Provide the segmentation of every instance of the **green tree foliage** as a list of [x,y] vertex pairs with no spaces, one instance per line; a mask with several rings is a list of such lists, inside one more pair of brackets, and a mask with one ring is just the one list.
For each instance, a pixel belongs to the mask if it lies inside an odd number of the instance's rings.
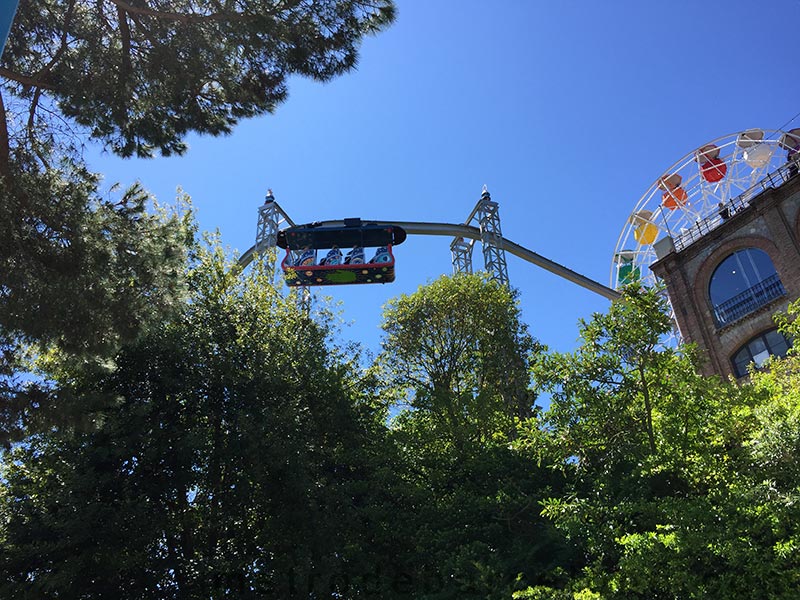
[[[81,149],[88,135],[122,156],[180,153],[185,150],[184,136],[191,131],[216,135],[229,132],[238,119],[271,111],[286,95],[286,79],[294,73],[326,80],[354,66],[361,37],[390,23],[394,13],[390,0],[371,2],[329,0],[322,2],[186,2],[178,0],[143,3],[118,0],[48,0],[44,2],[22,0],[0,66],[0,327],[4,332],[42,339],[57,337],[91,345],[112,320],[103,318],[114,312],[118,333],[130,330],[127,320],[141,318],[137,296],[152,296],[160,290],[154,284],[176,269],[172,259],[181,236],[168,236],[172,224],[145,215],[143,193],[137,187],[112,200],[98,195],[97,178],[82,164]],[[103,305],[94,325],[85,318]],[[81,334],[72,324],[86,322],[89,329]],[[125,294],[129,287],[144,286],[140,293]]]
[[[187,253],[193,242],[194,229],[189,213],[146,212],[146,203],[152,200],[139,185],[130,188],[115,202],[95,198],[91,210],[85,210],[85,200],[95,192],[96,179],[84,172],[63,181],[56,178],[44,182],[28,179],[0,182],[0,190],[8,191],[3,208],[9,218],[0,220],[0,264],[4,292],[0,301],[0,320],[6,333],[19,335],[28,340],[57,344],[60,348],[74,352],[113,349],[119,338],[129,339],[139,331],[142,323],[157,317],[181,300]],[[47,212],[34,217],[29,213],[25,200],[34,196],[58,198],[58,203],[49,203]],[[37,188],[37,183],[44,183],[44,189]]]
[[239,119],[272,111],[287,95],[287,77],[301,75],[325,81],[354,67],[361,38],[386,26],[395,18],[392,0],[232,1],[21,0],[0,65],[0,364],[0,394],[6,406],[15,406],[3,427],[9,429],[28,402],[20,396],[21,345],[34,342],[59,344],[62,349],[89,354],[112,353],[118,341],[137,335],[154,314],[179,301],[180,277],[190,232],[181,217],[149,214],[148,197],[139,186],[106,197],[98,187],[98,176],[88,171],[81,155],[89,139],[122,156],[182,153],[186,148],[187,133],[227,134]]
[[[793,470],[799,449],[791,415],[797,411],[796,376],[776,362],[769,373],[754,375],[755,384],[742,386],[700,376],[689,348],[682,352],[658,347],[657,340],[669,327],[656,292],[628,289],[607,315],[597,315],[582,327],[583,345],[573,353],[544,355],[534,370],[538,382],[553,395],[551,408],[522,441],[544,461],[560,467],[570,481],[569,493],[546,500],[543,512],[572,540],[582,546],[586,560],[566,590],[599,598],[796,598],[800,574],[792,553],[798,542],[797,485]],[[519,597],[571,597],[571,593],[540,589]]]
[[539,467],[529,456],[512,445],[518,423],[533,413],[533,396],[530,391],[528,369],[538,348],[520,318],[514,293],[506,287],[476,274],[440,278],[409,296],[402,296],[388,303],[384,315],[385,336],[378,369],[391,397],[399,401],[389,440],[397,447],[397,470],[404,484],[395,495],[397,522],[396,560],[413,578],[414,597],[441,600],[453,598],[508,598],[513,590],[532,584],[557,581],[556,568],[570,559],[570,549],[548,523],[539,516],[538,501],[560,490],[561,474]]
[[[365,375],[357,370],[358,358],[333,344],[330,315],[323,311],[312,317],[274,289],[260,265],[245,278],[216,249],[196,251],[187,279],[189,296],[177,309],[123,344],[112,360],[75,360],[72,354],[55,350],[38,357],[42,372],[51,381],[53,409],[82,415],[44,428],[25,427],[23,440],[4,453],[0,481],[0,597],[131,598],[315,598],[599,600],[603,598],[796,598],[800,585],[796,556],[800,542],[800,384],[797,352],[771,363],[742,386],[699,375],[690,349],[663,349],[657,342],[669,325],[657,292],[628,289],[609,311],[582,324],[583,344],[573,353],[543,353],[521,324],[511,291],[479,276],[445,278],[388,304],[384,353]],[[526,418],[521,398],[530,406],[528,367],[537,387],[550,393],[551,409]],[[798,338],[798,303],[780,323],[787,336]],[[387,428],[387,401],[405,401]]]
[[[53,346],[80,359],[113,353],[121,341],[136,337],[146,324],[158,321],[181,305],[185,291],[185,264],[193,244],[194,228],[189,210],[148,212],[146,207],[151,198],[137,184],[112,201],[96,195],[96,178],[84,172],[62,180],[59,176],[8,178],[0,180],[1,211],[0,224],[0,411],[0,442],[5,443],[17,437],[22,427],[30,425],[34,411],[40,422],[46,410],[52,417],[59,417],[47,397],[47,389],[25,374],[29,369],[25,355]],[[88,211],[86,205],[87,197],[92,198]]]
[[325,319],[313,321],[292,299],[276,293],[262,270],[242,280],[217,250],[203,254],[190,273],[191,296],[179,315],[123,347],[111,363],[64,361],[54,354],[45,367],[57,386],[60,407],[91,406],[80,426],[73,423],[29,436],[5,455],[0,496],[0,593],[1,597],[130,598],[266,598],[319,597],[358,588],[351,572],[367,572],[374,562],[368,555],[372,546],[360,513],[376,486],[365,483],[376,453],[372,439],[380,439],[379,413],[359,399],[353,368],[331,347]]
[[530,357],[537,346],[520,319],[515,293],[502,285],[477,275],[457,275],[453,277],[442,277],[412,294],[390,301],[385,310],[383,328],[386,333],[381,359],[385,377],[414,410],[414,419],[426,421],[425,426],[438,440],[458,446],[489,441],[497,431],[508,432],[514,428],[514,419],[531,415],[534,400],[528,389],[529,378],[528,369]]
[[[766,369],[751,373],[752,387],[763,401],[755,409],[756,429],[748,441],[751,463],[758,467],[758,477],[753,479],[753,487],[747,491],[758,498],[748,509],[754,514],[761,514],[766,518],[774,539],[769,556],[790,561],[800,552],[800,509],[800,411],[800,319],[800,300],[789,306],[788,315],[778,315],[777,320],[782,333],[795,342],[788,356],[782,359],[772,359]],[[800,570],[792,570],[794,590],[800,590]]]
[[325,81],[354,67],[362,36],[380,30],[394,19],[392,0],[325,0],[316,2],[260,0],[233,2],[226,0],[161,0],[146,3],[121,0],[21,0],[0,68],[0,76],[5,78],[4,93],[11,97],[6,103],[20,113],[19,129],[11,129],[4,148],[0,139],[0,163],[7,164],[9,151],[15,152],[25,145],[34,152],[58,141],[67,126],[83,129],[122,156],[151,156],[154,150],[167,154],[185,151],[184,135],[191,131],[216,135],[229,132],[238,119],[272,111],[286,96],[286,79],[295,73]]

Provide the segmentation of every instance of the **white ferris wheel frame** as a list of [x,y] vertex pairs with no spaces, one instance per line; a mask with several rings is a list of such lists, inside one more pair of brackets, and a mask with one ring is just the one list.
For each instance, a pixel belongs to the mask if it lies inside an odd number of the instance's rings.
[[[789,133],[781,130],[750,129],[717,138],[698,147],[664,170],[637,202],[619,236],[611,262],[610,287],[617,290],[624,282],[618,281],[619,256],[624,253],[639,270],[638,282],[650,286],[659,283],[649,267],[657,258],[654,245],[666,236],[671,237],[678,250],[697,238],[693,231],[708,231],[721,223],[720,204],[734,206],[744,198],[747,203],[762,182],[787,162],[786,147],[782,142]],[[719,157],[726,165],[727,171],[719,182],[709,182],[702,175],[697,153],[712,145],[719,149]],[[664,188],[660,186],[662,179],[675,174],[682,176],[680,186],[686,191],[687,205],[670,210],[663,205]],[[646,221],[659,229],[656,238],[650,243],[640,243],[634,235],[637,227],[642,225],[642,219],[635,216],[649,210],[652,216]],[[768,158],[761,167],[748,164],[746,157],[751,156],[756,146],[762,146],[760,151],[771,150]],[[756,132],[763,134],[762,140],[754,140],[744,136]]]

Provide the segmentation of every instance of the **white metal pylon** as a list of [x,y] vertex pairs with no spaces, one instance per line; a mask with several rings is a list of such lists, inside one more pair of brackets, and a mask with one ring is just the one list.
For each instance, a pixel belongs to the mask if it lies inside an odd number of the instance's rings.
[[287,224],[294,225],[292,221],[275,200],[272,190],[268,190],[265,198],[265,202],[258,210],[258,220],[256,237],[254,249],[257,253],[262,254],[269,251],[273,251],[268,266],[270,270],[270,278],[274,275],[277,256],[276,248],[277,244],[277,235],[281,225]]
[[502,235],[499,214],[499,205],[492,200],[485,185],[477,208],[477,216],[481,233],[481,239],[485,270],[492,275],[493,279],[505,285],[509,285],[509,280],[505,252],[502,248]]
[[[477,221],[484,258],[484,267],[493,279],[505,285],[509,284],[507,266],[500,223],[498,202],[492,201],[487,188],[484,184],[481,197],[466,221],[464,225],[470,225],[473,221]],[[454,273],[472,273],[472,251],[475,240],[467,242],[460,237],[454,239],[451,245],[451,254]]]
[[454,275],[459,273],[468,274],[472,274],[472,258],[473,242],[466,242],[462,236],[454,239],[450,246],[451,250],[451,256]]

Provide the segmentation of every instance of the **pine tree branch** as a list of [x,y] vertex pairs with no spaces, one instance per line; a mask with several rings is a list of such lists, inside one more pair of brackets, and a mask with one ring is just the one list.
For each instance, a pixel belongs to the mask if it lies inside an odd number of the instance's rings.
[[48,90],[54,90],[56,87],[38,78],[38,75],[33,77],[17,73],[4,67],[0,67],[0,76],[12,81],[14,81],[23,85]]
[[132,21],[136,26],[137,31],[145,38],[149,41],[153,48],[157,48],[162,46],[161,42],[151,34],[150,30],[146,27],[138,15],[128,13]]
[[96,0],[95,5],[98,17],[102,22],[109,33],[114,31],[114,28],[109,19],[106,15],[104,9],[104,4],[105,0]]
[[[71,20],[74,12],[75,0],[70,0],[65,13],[59,48],[55,52],[48,63],[37,73],[37,79],[46,78],[51,72],[53,68],[61,58],[68,46],[68,33]],[[42,86],[37,86],[34,93],[29,110],[27,129],[29,139],[35,153],[45,167],[49,169],[49,164],[42,152],[34,131],[36,119],[36,114],[43,88]]]
[[128,22],[126,13],[123,8],[118,7],[118,24],[121,35],[122,47],[122,68],[125,73],[129,72],[131,67],[130,50],[131,52],[131,33]]
[[9,174],[10,168],[9,162],[10,160],[10,154],[8,128],[6,113],[2,95],[2,91],[0,88],[0,176],[5,176]]
[[[47,90],[54,90],[55,86],[48,84],[45,80],[65,51],[67,47],[69,26],[74,10],[75,4],[75,0],[70,0],[65,15],[59,47],[50,60],[35,76],[27,76],[12,71],[4,67],[0,67],[0,77],[4,77],[11,80],[26,86],[37,88],[37,92],[42,89]],[[40,95],[37,93],[32,104],[31,112],[34,112]],[[29,122],[33,119],[30,117]]]
[[256,20],[260,16],[254,15],[248,15],[237,13],[214,13],[206,15],[177,13],[160,11],[144,7],[140,7],[132,6],[122,0],[109,0],[119,8],[132,15],[144,15],[154,17],[159,19],[176,21],[185,24],[209,21],[219,22],[232,21],[240,22]]
[[123,8],[117,7],[118,19],[118,24],[121,37],[122,46],[120,78],[120,84],[125,85],[130,74],[131,70],[131,33],[128,22],[126,13]]
[[43,88],[36,88],[30,105],[27,127],[28,137],[30,141],[32,149],[43,165],[45,169],[49,169],[50,165],[42,151],[41,145],[34,134],[36,113]]
[[70,24],[74,10],[75,4],[75,0],[70,0],[69,4],[65,13],[64,20],[60,42],[60,46],[46,66],[41,70],[38,76],[46,75],[50,73],[53,67],[58,61],[66,50],[68,43],[68,35]]

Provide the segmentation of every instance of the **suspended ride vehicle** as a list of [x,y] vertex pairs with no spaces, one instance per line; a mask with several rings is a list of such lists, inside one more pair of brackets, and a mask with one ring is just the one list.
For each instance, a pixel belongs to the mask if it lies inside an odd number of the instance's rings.
[[[330,224],[314,223],[290,227],[279,232],[277,238],[277,245],[287,251],[281,265],[287,285],[300,286],[389,283],[395,280],[395,260],[391,248],[407,239],[405,230],[397,225],[362,222],[360,218],[349,218],[340,223]],[[376,249],[374,256],[367,262],[365,251],[368,247]],[[317,253],[327,250],[323,259],[317,262]]]

